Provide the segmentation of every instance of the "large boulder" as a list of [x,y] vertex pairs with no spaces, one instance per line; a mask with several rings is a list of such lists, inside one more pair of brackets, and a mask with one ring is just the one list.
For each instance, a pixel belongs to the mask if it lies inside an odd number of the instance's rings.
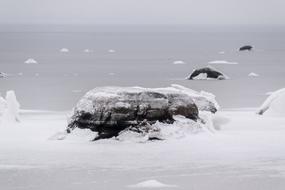
[[68,125],[68,132],[77,127],[83,129],[89,129],[95,132],[98,132],[98,136],[93,140],[97,140],[103,138],[108,138],[116,136],[123,130],[129,127],[142,128],[142,129],[157,122],[174,123],[174,115],[181,115],[195,121],[198,119],[198,109],[191,96],[188,94],[174,88],[166,88],[154,89],[135,87],[102,87],[100,88],[96,88],[90,91],[79,101],[74,110],[73,116],[71,118]]
[[223,80],[228,78],[227,76],[213,67],[209,66],[201,68],[197,69],[194,69],[192,73],[186,78],[189,80],[201,80],[214,79]]

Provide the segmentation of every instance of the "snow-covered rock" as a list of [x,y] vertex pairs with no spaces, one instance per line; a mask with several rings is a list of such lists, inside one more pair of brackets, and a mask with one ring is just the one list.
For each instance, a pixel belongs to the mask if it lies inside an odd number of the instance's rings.
[[285,113],[285,88],[283,88],[276,91],[271,93],[271,94],[264,102],[258,110],[257,113],[261,115],[265,112],[269,113],[274,114],[284,115]]
[[9,75],[3,72],[0,72],[0,78],[4,78],[8,76]]
[[209,66],[206,67],[198,69],[194,69],[193,72],[185,79],[192,80],[204,80],[211,79],[224,80],[229,78],[224,74],[213,67]]
[[178,121],[175,119],[178,114],[182,116],[187,120],[188,132],[201,128],[196,122],[199,118],[198,113],[198,109],[201,111],[216,112],[219,107],[215,100],[215,96],[209,93],[203,92],[198,92],[179,85],[172,85],[171,87],[163,88],[122,87],[106,87],[96,88],[88,92],[77,104],[66,131],[71,132],[74,128],[89,129],[94,132],[98,132],[98,136],[94,139],[108,138],[120,135],[121,139],[130,134],[136,133],[138,138],[146,138],[150,140],[154,139],[164,139],[168,136],[160,128],[166,129],[168,125],[171,130],[174,125],[170,125],[176,122],[185,122],[182,118]]
[[38,63],[35,59],[31,58],[30,58],[26,60],[25,63],[26,64],[38,64]]

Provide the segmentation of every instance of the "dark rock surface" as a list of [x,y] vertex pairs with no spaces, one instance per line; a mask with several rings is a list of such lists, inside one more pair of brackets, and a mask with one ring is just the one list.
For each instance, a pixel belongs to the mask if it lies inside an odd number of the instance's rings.
[[241,47],[240,46],[239,51],[251,51],[253,47],[249,45],[246,45]]
[[98,136],[94,140],[113,137],[118,135],[120,131],[124,130],[129,127],[135,127],[139,128],[144,126],[153,124],[158,121],[168,123],[174,122],[173,115],[181,115],[193,120],[198,120],[198,109],[192,98],[188,94],[179,92],[175,90],[147,89],[136,87],[123,88],[113,87],[104,87],[102,88],[96,88],[87,93],[78,103],[74,110],[74,113],[69,123],[67,131],[70,131],[75,128],[89,129],[95,132],[98,132]]

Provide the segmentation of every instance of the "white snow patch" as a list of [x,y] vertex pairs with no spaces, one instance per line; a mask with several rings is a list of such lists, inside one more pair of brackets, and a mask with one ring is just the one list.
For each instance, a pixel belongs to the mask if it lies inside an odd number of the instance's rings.
[[225,54],[225,51],[219,51],[221,52],[217,52],[220,54]]
[[62,48],[61,50],[60,48],[60,52],[64,53],[68,53],[69,51],[70,50],[66,48]]
[[173,64],[176,65],[186,64],[187,63],[181,60],[176,60],[178,61],[174,61]]
[[26,60],[25,63],[26,64],[38,64],[38,63],[35,59],[31,58],[30,58]]
[[235,62],[231,62],[224,60],[217,60],[208,62],[210,64],[224,64],[235,65],[239,63]]
[[258,77],[259,75],[259,74],[252,72],[247,75],[250,77]]
[[108,52],[111,53],[115,53],[117,51],[113,49],[109,49]]
[[261,115],[265,112],[268,114],[272,114],[285,115],[285,88],[284,88],[282,89],[281,89],[271,93],[271,94],[264,102],[258,110],[257,113]]
[[94,52],[90,49],[84,49],[85,54],[86,53],[89,53]]
[[174,185],[165,184],[157,180],[153,179],[154,180],[149,180],[138,183],[134,185],[130,185],[127,187],[136,188],[165,188],[176,187],[178,186]]

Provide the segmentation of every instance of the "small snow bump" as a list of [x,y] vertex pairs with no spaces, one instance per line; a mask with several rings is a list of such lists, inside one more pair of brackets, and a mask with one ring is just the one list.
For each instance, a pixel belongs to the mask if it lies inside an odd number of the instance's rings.
[[178,186],[174,185],[165,184],[156,180],[148,180],[146,181],[145,181],[138,183],[134,185],[130,185],[127,187],[136,188],[165,188],[176,187]]
[[25,63],[26,64],[38,64],[38,63],[35,59],[31,58],[30,58],[26,60]]
[[187,63],[181,60],[176,60],[178,61],[174,61],[173,64],[176,65],[186,64]]
[[60,52],[64,53],[68,53],[69,51],[70,50],[66,48],[62,48],[61,50],[60,48]]
[[250,77],[258,77],[259,75],[259,74],[252,72],[247,75]]

